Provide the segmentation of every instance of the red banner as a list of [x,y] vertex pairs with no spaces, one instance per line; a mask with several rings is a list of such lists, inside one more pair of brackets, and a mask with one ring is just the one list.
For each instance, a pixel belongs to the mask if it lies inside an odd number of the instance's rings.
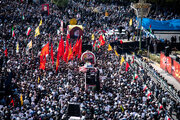
[[177,61],[173,60],[173,65],[172,62],[172,58],[171,57],[167,57],[164,55],[165,54],[161,52],[160,59],[160,66],[162,69],[166,71],[170,74],[172,74],[174,78],[178,80],[180,83],[180,65]]
[[42,11],[43,11],[48,13],[49,16],[49,4],[42,4]]
[[166,55],[165,57],[164,53],[161,52],[160,59],[160,66],[164,71],[166,68]]
[[172,61],[171,57],[167,57],[164,55],[165,54],[161,52],[160,59],[160,67],[166,71],[170,74],[172,73]]
[[169,74],[172,74],[172,61],[171,57],[166,57],[167,62],[166,66],[166,70],[167,70]]
[[177,61],[173,60],[173,67],[172,74],[174,77],[175,78],[180,82],[180,65]]

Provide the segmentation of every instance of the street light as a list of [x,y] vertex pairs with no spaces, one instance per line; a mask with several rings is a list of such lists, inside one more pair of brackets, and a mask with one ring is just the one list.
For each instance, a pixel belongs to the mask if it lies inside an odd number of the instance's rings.
[[139,2],[137,3],[131,4],[131,9],[132,7],[135,11],[135,15],[136,13],[137,18],[141,18],[140,30],[140,34],[139,47],[140,51],[141,50],[141,46],[142,36],[140,35],[142,35],[141,31],[142,25],[142,18],[147,17],[151,7],[151,4],[150,3],[146,3],[145,4],[146,0],[139,0]]

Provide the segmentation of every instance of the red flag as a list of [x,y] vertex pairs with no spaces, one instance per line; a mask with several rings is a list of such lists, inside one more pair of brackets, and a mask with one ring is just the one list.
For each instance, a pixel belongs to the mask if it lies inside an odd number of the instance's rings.
[[56,72],[57,72],[59,64],[60,52],[61,45],[62,43],[61,44],[62,41],[63,40],[59,41],[58,52],[57,53],[56,66]]
[[31,28],[29,26],[26,33],[27,37],[30,33],[31,32]]
[[69,51],[69,43],[67,38],[66,40],[66,46],[65,50],[66,50],[64,54],[63,59],[66,63],[67,61],[67,59]]
[[54,61],[53,52],[53,44],[51,42],[51,53],[52,65],[54,65]]
[[168,116],[167,114],[165,117],[165,120],[171,120]]
[[47,56],[45,55],[49,54],[49,43],[48,43],[42,48],[41,52],[42,56]]
[[40,69],[46,70],[45,69],[46,58],[44,58],[44,57],[41,53],[40,56]]
[[73,53],[71,45],[71,43],[70,43],[68,56],[68,61],[71,60],[73,60]]
[[120,44],[123,44],[123,42],[124,41],[120,40]]
[[4,52],[4,53],[7,58],[7,53],[8,55],[7,48]]
[[152,93],[149,91],[147,91],[147,96],[148,100],[149,98]]
[[76,44],[73,45],[73,51],[72,49],[73,53],[74,57],[75,56],[74,52],[75,54],[75,46]]
[[67,34],[66,38],[69,39],[70,39],[70,35],[68,30],[67,29]]
[[103,46],[105,43],[104,39],[102,39],[101,45]]
[[96,39],[93,45],[93,48],[95,48],[96,44]]
[[57,54],[56,66],[56,72],[57,72],[59,64],[59,58]]
[[58,51],[57,56],[58,57],[59,57],[60,59],[61,55],[63,60],[64,50],[64,41],[61,35],[61,41],[59,41]]
[[126,64],[126,71],[128,71],[129,65],[127,61]]
[[70,34],[68,32],[66,38],[69,39],[70,39]]
[[150,24],[149,28],[149,32],[152,33],[151,24]]
[[132,63],[134,63],[134,55],[132,57],[133,59]]
[[10,103],[11,104],[12,104],[14,108],[14,100],[12,99]]
[[46,59],[46,55],[49,54],[49,43],[48,43],[42,48],[40,56],[40,69],[43,69],[44,71],[45,67]]
[[64,41],[61,35],[61,41],[59,41],[58,52],[57,53],[56,66],[56,72],[57,72],[59,64],[59,60],[62,55],[62,59],[63,59],[64,51]]
[[159,105],[159,109],[162,109],[163,107],[160,103]]
[[104,36],[100,35],[99,40],[100,42],[100,46],[103,46],[105,43],[104,39],[103,41],[103,37]]
[[78,58],[80,58],[82,53],[82,39],[80,37],[79,43],[79,47]]
[[62,55],[63,58],[64,52],[64,41],[61,35],[61,42],[60,40],[58,49],[59,53],[58,51],[59,59]]
[[148,88],[145,84],[143,87],[143,92]]
[[78,42],[78,38],[75,45],[73,48],[73,52],[75,57],[76,57],[79,51],[79,43],[80,39]]

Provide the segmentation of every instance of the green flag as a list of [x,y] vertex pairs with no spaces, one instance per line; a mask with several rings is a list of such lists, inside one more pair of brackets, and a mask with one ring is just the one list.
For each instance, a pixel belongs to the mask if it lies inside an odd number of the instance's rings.
[[15,36],[14,27],[12,27],[12,37],[14,37]]
[[149,29],[150,35],[152,32],[151,25],[150,24]]

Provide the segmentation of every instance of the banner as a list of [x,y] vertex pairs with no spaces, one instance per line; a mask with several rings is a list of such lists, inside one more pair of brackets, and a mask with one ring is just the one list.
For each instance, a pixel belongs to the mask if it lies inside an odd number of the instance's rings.
[[68,25],[68,28],[67,28],[70,34],[70,38],[78,38],[83,35],[83,26],[81,25]]
[[166,57],[167,61],[166,68],[168,73],[171,74],[172,74],[172,58],[170,57]]
[[160,57],[160,66],[164,71],[166,67],[166,55],[165,57],[164,53],[161,52]]
[[173,60],[173,67],[172,74],[174,78],[176,78],[180,83],[180,65],[177,61]]
[[81,61],[88,62],[92,63],[90,64],[95,64],[96,63],[96,59],[95,54],[90,51],[88,51],[84,52],[81,56]]
[[168,72],[170,74],[172,74],[172,61],[171,57],[167,57],[164,55],[165,54],[161,52],[160,59],[160,67],[164,70]]
[[160,59],[160,67],[164,70],[168,72],[168,73],[174,75],[172,76],[180,82],[180,65],[177,61],[173,60],[172,59],[171,57],[167,57],[164,55],[165,54],[161,52]]
[[[142,22],[142,26],[146,29],[149,29],[150,24],[151,25],[151,29],[154,30],[180,30],[180,26],[179,22],[180,24],[180,19],[175,19],[163,21],[155,20],[147,18],[143,18]],[[137,19],[137,20],[139,23],[139,28],[140,26],[140,18]]]
[[47,13],[49,16],[49,4],[42,4],[42,9],[43,13]]

